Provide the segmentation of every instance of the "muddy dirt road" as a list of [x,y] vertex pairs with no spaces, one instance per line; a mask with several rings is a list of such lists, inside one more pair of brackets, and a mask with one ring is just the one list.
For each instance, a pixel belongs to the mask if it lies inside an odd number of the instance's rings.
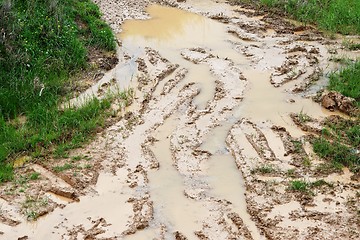
[[[333,114],[344,115],[323,108],[311,99],[326,83],[326,76],[336,66],[328,59],[339,56],[357,57],[360,53],[344,51],[339,40],[326,39],[313,28],[296,25],[278,17],[218,1],[202,0],[174,1],[96,0],[106,19],[117,34],[119,46],[118,51],[119,62],[115,68],[105,73],[102,79],[72,102],[77,103],[93,94],[99,97],[114,88],[134,88],[135,98],[131,107],[114,106],[121,118],[87,146],[72,153],[70,158],[28,165],[17,170],[17,180],[1,187],[0,239],[190,239],[360,239],[358,182],[347,169],[339,173],[319,174],[316,170],[323,162],[315,156],[309,143],[309,136],[321,128],[321,120]],[[289,183],[294,180],[313,182],[323,180],[330,184],[321,184],[310,193],[291,191]],[[313,120],[303,123],[295,120],[307,115]],[[308,133],[301,130],[298,124],[307,124]],[[34,176],[34,172],[40,174],[36,180],[23,176]],[[34,216],[39,218],[35,221],[26,221]]]

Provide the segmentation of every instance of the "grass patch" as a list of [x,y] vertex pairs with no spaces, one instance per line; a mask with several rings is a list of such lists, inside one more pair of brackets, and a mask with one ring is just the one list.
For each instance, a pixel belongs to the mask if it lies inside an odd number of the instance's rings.
[[322,133],[324,135],[342,142],[345,144],[353,146],[355,148],[359,148],[360,146],[360,118],[357,118],[353,120],[349,120],[340,118],[331,118],[333,119],[328,119],[325,123],[325,128],[323,128]]
[[71,107],[60,111],[55,105],[48,108],[44,108],[40,105],[37,109],[28,113],[26,122],[20,126],[15,126],[3,120],[5,119],[0,119],[0,141],[1,139],[0,152],[1,152],[0,161],[4,161],[16,153],[21,151],[30,152],[34,152],[37,157],[48,152],[51,147],[55,145],[63,146],[63,152],[72,148],[77,147],[100,126],[104,125],[104,119],[110,106],[110,101],[104,100],[93,99],[80,108],[75,108]]
[[304,166],[308,168],[311,167],[311,161],[309,157],[303,157],[302,161],[303,165]]
[[296,180],[290,181],[289,185],[289,189],[292,191],[300,192],[309,194],[314,195],[314,192],[312,192],[313,189],[320,188],[324,186],[329,187],[333,187],[333,184],[329,183],[322,179],[320,179],[313,182],[308,182],[301,180]]
[[293,140],[291,141],[294,147],[294,152],[297,153],[301,153],[303,149],[303,143],[301,141]]
[[33,173],[29,176],[30,181],[31,180],[38,180],[40,176],[40,173],[35,172]]
[[293,178],[297,177],[296,176],[296,169],[294,168],[292,169],[288,169],[286,173],[287,176]]
[[346,48],[352,51],[360,50],[360,43],[354,43],[353,41],[349,40],[344,40],[342,45]]
[[72,164],[66,163],[64,165],[60,166],[53,167],[53,170],[58,173],[61,172],[71,169],[75,168],[76,167]]
[[314,141],[313,146],[314,152],[321,157],[332,162],[334,166],[338,166],[340,164],[347,167],[356,172],[360,170],[360,158],[359,154],[356,149],[354,149],[337,141],[333,142],[323,138],[319,138]]
[[324,172],[329,172],[330,169],[339,170],[343,166],[348,167],[354,172],[360,172],[360,117],[359,113],[360,101],[360,62],[359,60],[352,64],[349,64],[343,69],[330,75],[330,79],[329,90],[333,90],[341,93],[346,96],[354,98],[356,102],[356,108],[353,114],[355,117],[350,120],[339,118],[331,118],[325,123],[325,127],[322,131],[322,136],[313,142],[313,148],[315,153],[322,158],[326,159],[329,162],[320,168],[319,171]]
[[333,187],[333,184],[331,183],[329,183],[322,179],[318,179],[320,180],[317,180],[313,182],[312,182],[309,184],[311,188],[318,188],[324,186]]
[[262,165],[264,166],[260,166],[252,170],[251,173],[253,174],[255,173],[268,174],[276,172],[276,170],[273,166],[269,165]]
[[0,183],[2,182],[11,181],[13,178],[13,169],[11,165],[10,164],[2,163],[4,164],[0,164]]
[[298,115],[299,120],[301,123],[305,123],[311,121],[311,120],[310,116],[305,113],[301,110],[299,114]]
[[279,9],[294,18],[305,23],[317,24],[322,29],[332,32],[338,32],[344,34],[360,34],[360,1],[356,0],[306,0],[308,1],[300,0],[260,0],[260,3],[268,7]]
[[299,180],[295,180],[290,182],[290,190],[304,192],[308,191],[308,186],[309,186],[307,182]]
[[360,62],[359,60],[352,64],[348,65],[347,67],[343,69],[336,73],[331,74],[330,77],[330,82],[329,89],[332,90],[337,91],[341,93],[346,96],[354,98],[356,101],[359,108],[360,106]]
[[0,27],[1,31],[0,44],[0,182],[8,181],[13,178],[11,160],[18,152],[31,153],[33,157],[40,157],[51,152],[56,152],[53,148],[59,149],[59,155],[64,155],[67,150],[78,146],[83,142],[102,125],[110,107],[110,102],[109,98],[102,100],[93,99],[83,106],[78,108],[69,107],[64,109],[59,109],[60,102],[67,96],[70,82],[69,78],[75,74],[88,68],[87,63],[88,49],[96,48],[102,51],[115,51],[115,45],[114,36],[110,29],[101,19],[101,15],[97,6],[91,0],[31,0],[27,1],[15,0],[0,0]]
[[329,57],[329,61],[335,62],[343,65],[349,65],[353,63],[353,61],[345,57],[341,57],[333,56],[330,58]]

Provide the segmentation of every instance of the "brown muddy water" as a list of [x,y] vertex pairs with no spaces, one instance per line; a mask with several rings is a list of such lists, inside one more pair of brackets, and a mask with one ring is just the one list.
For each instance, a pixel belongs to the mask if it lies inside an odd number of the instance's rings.
[[[207,100],[211,100],[214,93],[214,79],[211,75],[206,66],[199,64],[194,64],[184,59],[180,54],[182,49],[201,47],[207,49],[211,49],[211,53],[219,57],[228,58],[240,65],[246,78],[249,82],[249,86],[244,97],[245,101],[241,106],[241,113],[238,114],[244,117],[248,117],[256,121],[272,120],[274,124],[285,125],[294,136],[299,136],[303,134],[295,127],[288,115],[292,112],[298,113],[302,112],[316,118],[331,115],[333,113],[323,108],[310,99],[305,99],[301,96],[287,93],[285,88],[273,88],[269,82],[270,72],[260,70],[261,66],[257,66],[256,69],[251,68],[251,62],[235,50],[234,42],[238,45],[250,45],[245,41],[240,41],[227,32],[227,27],[223,24],[196,14],[181,10],[157,5],[152,5],[147,10],[150,16],[150,20],[131,20],[126,22],[123,26],[123,32],[118,36],[122,39],[124,49],[130,49],[135,53],[146,47],[151,47],[157,50],[166,58],[172,62],[189,69],[190,76],[187,76],[186,81],[200,83],[201,92],[197,98],[195,98],[195,103],[202,109],[205,105]],[[270,51],[268,62],[276,62],[276,51]],[[268,38],[269,43],[275,40]],[[283,56],[277,56],[281,60]],[[268,56],[261,56],[265,58]]]
[[[108,173],[101,173],[93,192],[80,198],[79,202],[71,202],[71,200],[48,193],[48,198],[60,204],[67,204],[65,208],[59,208],[33,223],[22,223],[11,230],[0,228],[5,234],[5,239],[14,239],[19,236],[27,235],[32,239],[64,239],[65,233],[81,225],[86,229],[90,228],[96,219],[104,218],[110,225],[105,226],[106,232],[98,235],[100,237],[113,237],[138,240],[147,239],[155,239],[161,235],[163,239],[174,239],[173,233],[179,231],[189,239],[198,239],[194,232],[207,228],[204,223],[212,216],[221,213],[214,204],[216,199],[228,201],[227,211],[234,212],[239,215],[253,239],[265,239],[247,210],[246,193],[243,177],[225,141],[233,125],[241,119],[246,118],[257,124],[268,123],[285,127],[294,138],[305,134],[296,127],[289,116],[290,113],[303,113],[315,118],[322,118],[331,114],[310,99],[291,93],[286,85],[275,88],[270,82],[271,70],[274,65],[279,65],[287,57],[274,47],[274,30],[268,29],[263,38],[252,41],[242,40],[229,33],[229,26],[202,16],[182,10],[153,4],[147,8],[148,20],[127,20],[122,26],[122,31],[118,36],[122,43],[117,52],[122,56],[124,51],[130,56],[130,60],[107,73],[103,79],[78,99],[74,100],[74,104],[98,92],[101,85],[113,79],[119,83],[117,87],[121,89],[136,86],[137,67],[135,60],[145,52],[149,46],[170,62],[188,70],[183,83],[194,83],[200,91],[191,102],[199,113],[210,111],[217,91],[217,77],[226,75],[226,71],[235,67],[241,70],[245,88],[238,88],[241,100],[219,112],[219,117],[223,112],[230,111],[210,128],[205,122],[209,119],[201,116],[196,124],[204,126],[204,132],[200,134],[198,148],[205,152],[209,153],[209,157],[200,164],[199,174],[191,173],[187,175],[180,171],[179,163],[175,162],[176,153],[172,148],[171,139],[178,138],[177,132],[184,122],[180,119],[187,112],[178,110],[169,117],[164,116],[159,126],[155,127],[157,119],[149,118],[149,122],[136,128],[136,132],[128,138],[124,145],[128,153],[133,153],[129,158],[128,169],[121,168],[116,171],[116,175]],[[160,168],[147,171],[148,183],[136,190],[128,188],[127,179],[130,169],[136,168],[137,160],[143,157],[136,144],[141,145],[149,131],[156,141],[150,148],[159,164]],[[153,208],[153,217],[148,226],[127,237],[121,234],[128,229],[133,215],[133,207],[127,200],[135,195],[145,194],[149,194]],[[196,63],[197,53],[191,50],[200,48],[211,53],[213,59],[219,59],[220,65],[229,60],[232,64],[224,70],[203,58]],[[264,129],[264,134],[275,140],[269,143],[275,155],[281,155],[284,151],[281,141],[272,131]],[[185,195],[191,184],[201,182],[201,193],[207,197],[198,201]],[[241,53],[244,47],[253,48],[257,62]],[[231,239],[219,233],[224,229],[208,233],[214,239]],[[160,82],[152,94],[155,98],[160,96],[160,90],[165,84]],[[49,172],[38,167],[39,171],[50,178],[56,178]],[[205,11],[210,6],[198,3],[196,7]],[[190,60],[186,60],[183,53],[190,49]],[[67,183],[59,181],[61,186],[69,187]],[[260,21],[262,18],[252,18],[251,21]],[[227,6],[228,12],[233,8]],[[216,119],[215,112],[212,119]]]
[[[176,63],[190,71],[184,81],[200,84],[200,94],[195,98],[194,103],[200,109],[204,109],[207,102],[213,98],[215,91],[214,78],[206,65],[193,63],[184,59],[180,54],[183,49],[195,48],[199,47],[211,50],[211,53],[221,58],[227,58],[239,65],[249,83],[243,103],[236,108],[231,119],[213,130],[206,138],[201,148],[214,154],[206,165],[212,195],[223,198],[233,203],[233,210],[239,213],[245,224],[249,229],[254,239],[262,239],[256,227],[246,209],[245,192],[242,177],[231,155],[226,148],[225,140],[229,130],[237,118],[246,117],[256,121],[270,121],[275,124],[285,126],[295,137],[304,134],[292,122],[288,115],[292,112],[303,112],[314,117],[322,117],[330,114],[311,100],[288,94],[284,88],[275,88],[269,83],[270,72],[251,69],[249,60],[236,51],[233,42],[240,44],[249,44],[234,38],[228,33],[225,25],[196,14],[177,9],[154,5],[146,9],[150,16],[150,20],[127,20],[123,26],[123,31],[119,36],[123,43],[123,48],[136,52],[148,47],[158,50],[160,54],[171,62]],[[160,170],[149,173],[150,194],[154,202],[155,214],[155,219],[159,218],[171,225],[170,232],[178,230],[190,239],[195,239],[194,233],[196,229],[200,229],[202,216],[206,216],[206,208],[202,205],[193,200],[186,198],[183,193],[184,189],[183,180],[175,168],[169,147],[169,137],[172,133],[171,129],[176,127],[176,121],[170,119],[157,131],[160,136],[153,150],[160,163]],[[133,236],[128,239],[141,239],[142,233],[138,233],[139,237]]]
[[[227,34],[225,25],[195,14],[177,9],[153,5],[148,8],[150,20],[127,21],[123,27],[123,32],[119,35],[123,42],[123,47],[127,49],[137,49],[139,46],[143,48],[149,46],[159,51],[161,55],[170,61],[188,69],[189,73],[183,81],[200,84],[200,94],[193,100],[199,109],[205,108],[208,101],[213,98],[215,91],[215,79],[211,74],[208,66],[187,61],[180,55],[181,49],[201,47],[211,49],[213,54],[225,58],[230,58],[237,62],[245,63],[245,59],[235,51],[229,41],[232,37]],[[150,194],[154,202],[155,215],[171,224],[170,231],[178,230],[190,239],[196,239],[194,232],[201,228],[201,221],[207,214],[207,208],[193,200],[186,198],[183,193],[183,180],[173,165],[169,142],[169,136],[172,132],[168,125],[176,126],[176,122],[170,119],[158,130],[161,136],[153,151],[160,163],[160,169],[156,172],[149,174]],[[237,169],[231,156],[228,151],[226,154],[217,154],[211,158],[207,167],[209,172],[209,181],[214,195],[228,200],[234,203],[234,210],[238,212],[252,232],[255,239],[261,239],[254,224],[246,212],[246,205],[241,175]],[[217,148],[225,148],[225,138],[231,126],[227,124],[208,136],[209,141],[205,141],[203,148],[207,148],[211,152]],[[210,144],[215,139],[216,145]],[[136,239],[132,237],[128,239]]]

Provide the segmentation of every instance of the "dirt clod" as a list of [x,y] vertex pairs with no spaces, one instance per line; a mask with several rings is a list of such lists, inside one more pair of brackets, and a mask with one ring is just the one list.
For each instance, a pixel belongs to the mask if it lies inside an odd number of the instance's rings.
[[321,103],[323,107],[330,110],[331,111],[339,110],[347,114],[352,114],[350,113],[354,112],[355,104],[354,106],[355,100],[349,97],[345,97],[345,96],[338,92],[332,91],[328,92],[324,92],[322,97],[321,99]]

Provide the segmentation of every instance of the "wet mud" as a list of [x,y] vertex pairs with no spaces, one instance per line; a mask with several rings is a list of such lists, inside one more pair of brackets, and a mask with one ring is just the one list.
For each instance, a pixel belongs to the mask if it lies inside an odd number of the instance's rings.
[[[103,63],[112,65],[92,85],[69,102],[76,106],[92,96],[101,97],[112,91],[133,89],[134,97],[129,107],[116,103],[113,124],[98,134],[90,144],[74,151],[66,158],[34,163],[24,155],[17,163],[16,180],[1,186],[0,205],[0,239],[7,239],[194,239],[356,239],[360,238],[359,217],[359,182],[347,168],[342,171],[318,174],[316,169],[324,163],[313,153],[310,143],[312,134],[320,134],[324,121],[332,115],[342,117],[349,112],[351,100],[326,91],[318,102],[312,100],[327,83],[327,74],[337,66],[328,60],[340,53],[355,57],[360,54],[341,49],[341,40],[328,40],[312,27],[303,27],[277,16],[239,6],[232,6],[224,1],[201,0],[173,1],[162,0],[156,1],[96,1],[105,18],[118,36],[117,62],[106,58]],[[327,182],[305,192],[294,191],[290,185],[294,180]]]

